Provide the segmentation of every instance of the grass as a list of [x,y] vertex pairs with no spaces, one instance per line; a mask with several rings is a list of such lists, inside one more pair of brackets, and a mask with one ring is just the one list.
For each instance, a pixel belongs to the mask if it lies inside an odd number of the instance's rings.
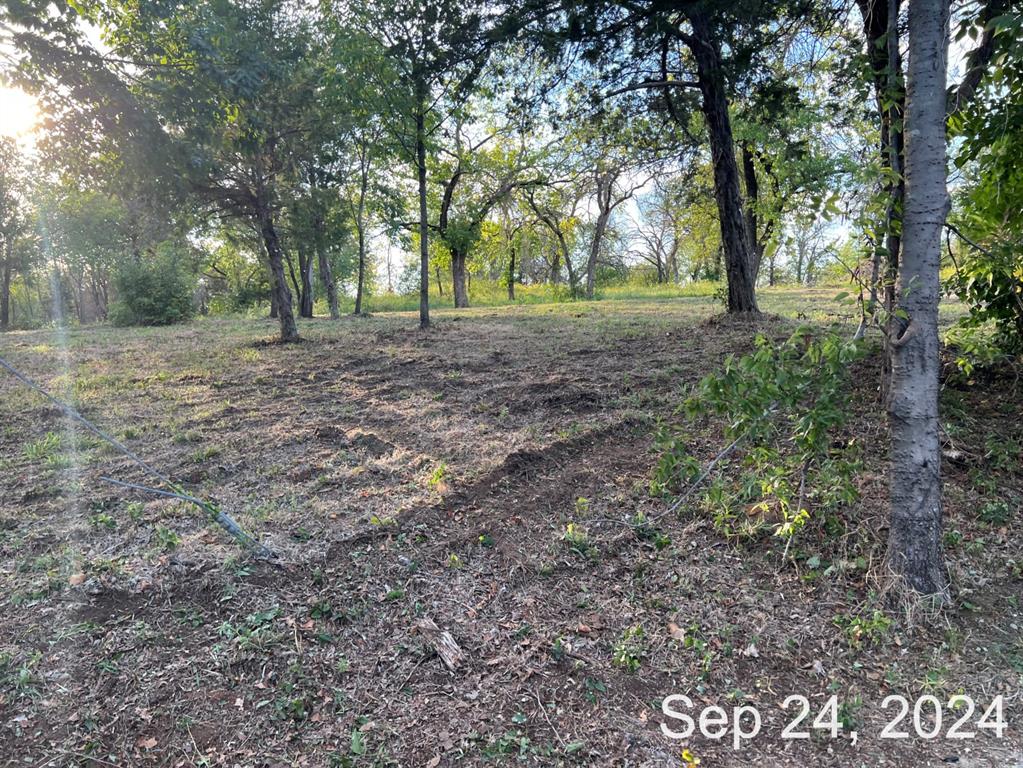
[[[783,754],[776,727],[735,755],[727,744],[692,744],[704,765],[797,764],[897,764],[922,753],[936,763],[948,755],[944,743],[883,744],[862,735],[878,731],[880,688],[914,696],[921,685],[982,695],[1018,689],[1020,602],[1019,456],[1018,397],[974,387],[947,389],[945,428],[964,458],[947,464],[949,563],[970,609],[947,614],[941,632],[910,627],[871,596],[886,509],[883,423],[872,368],[858,376],[849,429],[871,446],[841,545],[814,536],[800,543],[795,566],[783,565],[771,542],[728,543],[692,510],[664,517],[665,500],[649,494],[656,425],[673,422],[682,394],[729,355],[749,351],[754,328],[722,319],[712,289],[618,286],[586,301],[435,308],[430,332],[418,331],[415,301],[365,318],[299,320],[305,344],[275,345],[276,323],[263,317],[225,316],[162,329],[74,328],[67,333],[68,369],[49,330],[0,336],[4,355],[38,381],[81,393],[86,414],[189,490],[210,497],[283,555],[281,567],[251,560],[192,507],[110,487],[100,474],[142,480],[120,458],[95,450],[74,485],[46,465],[71,447],[58,414],[7,378],[1,379],[0,498],[15,500],[0,511],[0,569],[7,580],[0,610],[0,698],[7,707],[0,751],[40,765],[57,753],[100,755],[105,762],[146,767],[172,761],[249,764],[254,743],[265,764],[316,764],[333,752],[343,764],[417,765],[488,766],[500,761],[533,766],[604,766],[627,744],[635,763],[660,764],[679,751],[659,735],[651,708],[668,693],[692,690],[710,704],[735,696],[772,713],[789,692],[821,697],[837,690],[861,727],[861,744],[802,742]],[[855,322],[836,287],[762,289],[763,319],[754,331],[783,339],[797,323]],[[430,617],[467,652],[461,670],[450,673],[416,624]],[[705,461],[719,450],[720,424],[686,433],[687,447]],[[992,741],[970,745],[981,756]]]

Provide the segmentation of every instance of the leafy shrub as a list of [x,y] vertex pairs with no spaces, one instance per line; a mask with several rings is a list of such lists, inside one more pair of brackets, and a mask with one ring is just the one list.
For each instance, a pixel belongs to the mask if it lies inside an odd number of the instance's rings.
[[117,293],[117,301],[111,306],[110,319],[115,325],[164,325],[185,321],[191,317],[194,310],[193,303],[194,281],[178,260],[168,253],[154,259],[135,262],[127,262],[119,266],[114,276],[114,283]]
[[[758,336],[755,352],[738,359],[727,357],[722,371],[705,377],[682,407],[690,421],[715,415],[726,420],[725,437],[741,458],[732,461],[726,449],[718,458],[717,473],[702,491],[701,506],[724,535],[752,535],[766,523],[773,524],[775,534],[789,539],[808,522],[810,505],[822,514],[856,499],[854,478],[858,465],[859,444],[836,439],[848,416],[849,365],[863,354],[862,342],[846,341],[832,332],[817,338],[809,327],[801,327],[780,345]],[[661,455],[650,489],[655,493],[677,492],[695,481],[702,481],[699,462],[686,451],[685,431],[662,428],[656,436]]]
[[[1015,243],[1006,242],[997,244],[984,252],[974,249],[967,250],[959,260],[953,273],[945,283],[945,288],[970,306],[969,313],[958,325],[964,329],[974,329],[989,323],[994,324],[997,345],[1010,353],[1023,353],[1023,264]],[[963,334],[967,340],[973,341],[976,336]]]

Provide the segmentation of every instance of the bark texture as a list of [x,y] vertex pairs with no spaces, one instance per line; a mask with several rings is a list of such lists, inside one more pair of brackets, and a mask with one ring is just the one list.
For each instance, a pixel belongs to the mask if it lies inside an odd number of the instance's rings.
[[356,201],[350,202],[358,239],[358,268],[355,304],[353,314],[360,316],[363,312],[363,306],[366,287],[367,265],[366,210],[372,160],[369,137],[364,137],[358,142],[359,178],[359,183]]
[[284,342],[293,342],[299,340],[292,304],[292,295],[287,285],[284,269],[284,257],[272,215],[268,206],[260,206],[258,214],[261,235],[267,252],[271,276],[272,308],[276,307],[280,328],[280,339]]
[[889,405],[891,422],[891,521],[888,555],[891,567],[922,595],[947,595],[947,579],[941,547],[942,508],[938,411],[939,367],[938,311],[941,234],[949,204],[946,182],[946,136],[945,119],[949,10],[948,0],[909,0],[909,56],[906,122],[906,184],[902,253],[898,284],[899,306],[906,318],[897,337],[892,339],[892,374]]
[[4,262],[2,269],[2,275],[0,275],[0,330],[7,330],[10,326],[11,321],[10,308],[12,269],[10,261],[10,255]]
[[451,250],[451,258],[454,304],[455,308],[469,308],[469,300],[466,279],[466,254],[458,250]]
[[361,189],[359,202],[356,215],[356,225],[358,240],[358,264],[357,287],[354,311],[354,315],[361,315],[363,311],[363,301],[366,279],[366,260],[365,211],[366,179],[364,175]]
[[508,299],[513,301],[515,298],[515,278],[516,256],[516,249],[514,245],[511,245],[510,250],[510,259],[507,279],[508,283]]
[[425,329],[430,326],[429,309],[429,259],[428,240],[429,230],[427,202],[426,137],[425,112],[426,98],[424,85],[420,84],[417,90],[420,107],[416,115],[416,148],[419,210],[420,262],[420,328]]
[[697,66],[698,79],[702,98],[702,110],[707,126],[713,162],[715,197],[718,208],[728,287],[727,307],[729,313],[759,313],[755,295],[754,259],[749,238],[740,186],[740,177],[735,155],[735,147],[728,109],[720,47],[714,37],[708,20],[701,11],[688,13],[693,32],[690,48]]
[[326,250],[321,241],[317,243],[317,254],[319,274],[327,296],[331,319],[338,320],[340,317],[337,288],[328,256]]
[[301,275],[300,304],[300,315],[305,318],[312,318],[314,301],[313,290],[313,259],[305,247],[298,248],[299,263]]

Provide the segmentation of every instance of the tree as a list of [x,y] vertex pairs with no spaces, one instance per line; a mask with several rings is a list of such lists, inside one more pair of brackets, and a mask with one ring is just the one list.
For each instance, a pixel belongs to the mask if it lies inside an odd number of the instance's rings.
[[[785,230],[784,244],[790,251],[790,261],[794,274],[795,281],[799,284],[813,285],[822,261],[830,251],[831,244],[828,240],[828,223],[812,211],[807,215],[794,215]],[[771,275],[769,284],[774,285],[774,262],[770,262]]]
[[568,274],[570,295],[576,296],[578,292],[578,275],[572,260],[572,251],[579,223],[579,209],[584,193],[579,182],[574,180],[544,188],[527,188],[525,192],[530,207],[540,223],[550,232],[556,244],[550,264],[550,282],[557,285],[561,279],[561,268],[563,264]]
[[898,333],[890,342],[892,348],[891,415],[891,522],[888,553],[890,565],[918,593],[946,598],[948,585],[941,548],[942,507],[938,405],[940,361],[938,314],[941,236],[949,204],[946,183],[946,82],[949,12],[949,0],[909,0],[905,165],[906,185],[902,253],[897,290]]
[[649,176],[630,177],[629,173],[637,171],[620,161],[616,162],[605,157],[598,160],[592,172],[594,188],[594,199],[597,209],[597,214],[594,220],[586,265],[585,296],[589,299],[594,298],[596,272],[598,260],[611,217],[618,207],[630,199],[649,181]]
[[272,303],[277,309],[282,342],[299,339],[285,273],[286,258],[279,229],[279,215],[287,202],[282,195],[301,167],[301,149],[314,145],[306,137],[317,128],[316,87],[322,76],[321,58],[315,44],[310,21],[299,5],[285,0],[220,0],[210,3],[174,6],[147,4],[137,11],[132,3],[110,2],[95,17],[106,29],[113,52],[136,62],[155,62],[133,77],[133,91],[151,113],[159,116],[166,150],[197,196],[218,216],[244,218],[261,237],[271,275]]
[[699,92],[699,108],[711,153],[715,198],[728,283],[728,312],[758,314],[755,292],[756,259],[747,220],[730,110],[731,94],[739,78],[758,66],[760,58],[783,27],[778,20],[806,15],[806,4],[793,0],[719,2],[712,0],[641,4],[628,0],[592,0],[571,5],[565,37],[590,45],[591,57],[606,64],[602,75],[613,82],[632,81],[604,93],[604,99],[640,91],[651,93],[650,112],[666,114],[690,140],[692,103],[688,95]]
[[8,330],[11,323],[11,291],[12,279],[16,271],[23,271],[25,267],[24,238],[30,230],[31,219],[25,196],[24,160],[14,141],[7,137],[0,137],[0,331]]
[[439,150],[448,159],[437,168],[441,191],[436,229],[439,241],[447,250],[451,264],[454,306],[461,308],[470,306],[466,282],[468,261],[481,236],[482,227],[486,219],[497,206],[509,199],[516,190],[540,185],[548,181],[535,169],[534,152],[527,144],[524,135],[504,139],[502,134],[511,130],[507,127],[488,132],[478,139],[470,138],[466,125],[461,117],[452,121],[449,139]]
[[497,31],[502,19],[489,5],[470,5],[454,0],[365,0],[356,7],[338,4],[334,7],[338,28],[353,26],[364,31],[379,47],[384,63],[376,72],[378,92],[384,97],[387,125],[397,145],[415,170],[418,201],[418,241],[420,261],[420,327],[429,328],[429,290],[430,228],[428,208],[428,145],[437,129],[450,114],[460,109],[487,62],[494,46],[504,35]]

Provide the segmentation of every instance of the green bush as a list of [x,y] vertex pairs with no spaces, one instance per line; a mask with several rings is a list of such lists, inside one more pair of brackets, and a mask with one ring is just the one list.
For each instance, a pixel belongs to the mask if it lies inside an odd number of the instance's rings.
[[165,325],[184,321],[190,318],[194,311],[193,302],[194,280],[174,256],[164,255],[151,260],[125,263],[119,266],[113,278],[117,297],[110,310],[110,319],[116,325]]
[[[690,425],[677,430],[662,426],[656,435],[660,459],[650,486],[654,495],[680,493],[699,478],[709,480],[696,502],[724,535],[753,536],[766,524],[772,525],[774,534],[789,540],[810,520],[810,509],[822,519],[856,499],[855,475],[859,467],[859,444],[842,436],[849,413],[850,365],[866,353],[862,342],[848,341],[834,332],[822,333],[803,325],[781,344],[758,336],[755,351],[738,359],[728,356],[721,371],[705,376],[682,406]],[[737,451],[733,459],[725,449],[716,460],[716,475],[711,477],[709,464],[702,477],[700,462],[688,452],[693,422],[713,416],[725,418],[724,436]]]
[[958,323],[964,329],[975,329],[989,323],[993,324],[996,332],[995,343],[1008,353],[1023,353],[1023,263],[1017,251],[1018,245],[1010,242],[997,243],[987,250],[967,249],[960,258],[953,273],[945,282],[946,290],[969,305],[969,315]]

